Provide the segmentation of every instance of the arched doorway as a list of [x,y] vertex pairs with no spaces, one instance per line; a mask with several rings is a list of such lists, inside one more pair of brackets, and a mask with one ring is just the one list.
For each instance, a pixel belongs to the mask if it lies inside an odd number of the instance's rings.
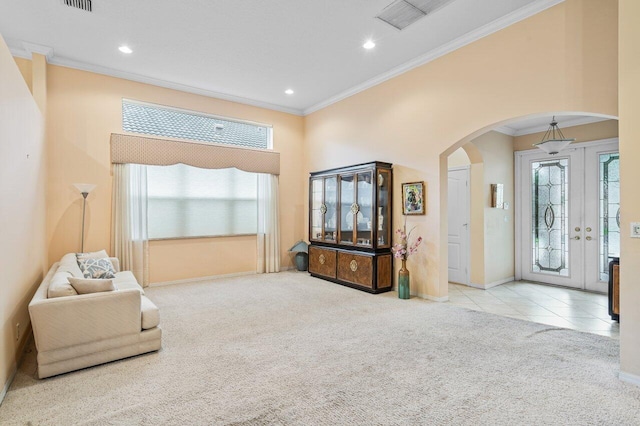
[[[544,153],[530,145],[540,141],[553,113],[539,114],[509,120],[476,132],[464,141],[463,147],[478,153],[480,176],[471,182],[471,192],[480,205],[472,216],[479,222],[471,226],[471,234],[476,243],[470,253],[471,263],[475,268],[468,285],[486,290],[522,277],[522,258],[533,257],[532,253],[521,250],[520,254],[516,255],[523,234],[531,228],[531,223],[523,224],[519,218],[532,216],[524,207],[530,207],[531,199],[524,200],[521,196],[530,188],[517,183],[515,173],[518,158],[524,155],[537,156]],[[577,137],[576,145],[571,147],[571,151],[564,153],[563,159],[573,151],[598,144],[591,141],[617,138],[617,120],[613,117],[591,114],[557,113],[566,137]],[[601,145],[601,149],[591,148],[591,159],[597,158],[610,166],[617,160],[611,146]],[[503,209],[491,207],[491,184],[500,183],[505,185]],[[583,244],[594,242],[593,247],[606,247],[602,240],[606,235],[598,224],[598,229],[581,224],[581,231],[591,228],[592,234],[590,240],[582,240]],[[580,183],[583,188],[587,186],[596,187],[605,183],[599,170],[594,173],[581,172],[582,176],[590,178],[590,183]],[[608,254],[601,249],[597,255],[600,261],[584,263],[590,266],[604,264],[603,258]],[[589,322],[596,327],[598,320],[594,318],[575,320],[582,325]],[[553,316],[556,312],[548,312],[543,308],[538,313]],[[603,211],[599,204],[592,202],[597,211]],[[555,306],[553,310],[560,313],[562,306]],[[601,288],[607,277],[602,273]],[[543,276],[533,281],[546,282]],[[454,293],[450,296],[452,300],[459,296]],[[500,168],[507,170],[503,174],[499,173]],[[596,221],[602,223],[603,218],[599,217]],[[609,204],[620,202],[612,199]],[[614,189],[617,182],[611,181]],[[565,322],[556,325],[570,325]],[[475,165],[469,160],[469,166]],[[529,176],[529,170],[524,175]]]

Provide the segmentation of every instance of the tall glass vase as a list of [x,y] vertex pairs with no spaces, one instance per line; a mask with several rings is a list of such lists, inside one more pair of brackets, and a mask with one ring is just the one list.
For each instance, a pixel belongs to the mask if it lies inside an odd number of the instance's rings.
[[402,266],[399,271],[398,280],[398,297],[401,299],[410,299],[410,274],[406,267],[406,259],[402,259]]

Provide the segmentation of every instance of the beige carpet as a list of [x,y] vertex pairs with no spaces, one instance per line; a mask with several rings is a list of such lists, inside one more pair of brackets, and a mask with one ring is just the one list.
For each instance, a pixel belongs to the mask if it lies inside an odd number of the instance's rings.
[[609,338],[516,320],[417,299],[406,301],[397,299],[394,292],[375,296],[309,277],[306,273],[289,272],[148,289],[147,294],[161,308],[162,351],[42,380],[35,379],[34,353],[29,353],[0,409],[0,424],[182,425],[189,424],[279,425],[404,424],[507,425],[544,425],[640,424],[640,389],[618,381],[618,342]]

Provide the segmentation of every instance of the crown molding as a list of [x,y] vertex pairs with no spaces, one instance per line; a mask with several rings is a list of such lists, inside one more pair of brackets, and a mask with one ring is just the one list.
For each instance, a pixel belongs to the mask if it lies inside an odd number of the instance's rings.
[[30,58],[31,58],[34,53],[42,55],[46,57],[47,61],[49,61],[53,58],[54,54],[54,49],[51,47],[32,43],[26,42],[22,42],[24,50],[28,53]]
[[10,52],[14,57],[18,57],[31,60],[32,56],[30,52],[26,51],[25,49],[21,47],[17,47],[9,45],[8,45]]
[[516,130],[510,127],[506,126],[501,126],[492,130],[510,136],[515,136],[516,134]]
[[326,100],[304,109],[303,114],[305,116],[338,102],[407,72],[417,67],[421,66],[458,49],[525,19],[563,2],[565,0],[538,0],[498,19],[430,51],[425,54],[403,64],[336,95]]
[[[599,122],[609,120],[609,118],[598,117],[592,116],[586,116],[571,120],[558,123],[562,128],[566,128]],[[550,124],[545,124],[543,125],[533,126],[517,130],[515,130],[513,136],[520,136],[542,132],[548,130]]]

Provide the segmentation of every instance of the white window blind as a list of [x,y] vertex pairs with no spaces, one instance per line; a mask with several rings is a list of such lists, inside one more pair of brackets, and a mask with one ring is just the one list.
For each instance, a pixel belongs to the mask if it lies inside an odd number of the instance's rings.
[[172,166],[148,166],[148,227],[150,239],[253,234],[257,233],[257,174],[245,172],[235,169],[205,169],[180,164]]

